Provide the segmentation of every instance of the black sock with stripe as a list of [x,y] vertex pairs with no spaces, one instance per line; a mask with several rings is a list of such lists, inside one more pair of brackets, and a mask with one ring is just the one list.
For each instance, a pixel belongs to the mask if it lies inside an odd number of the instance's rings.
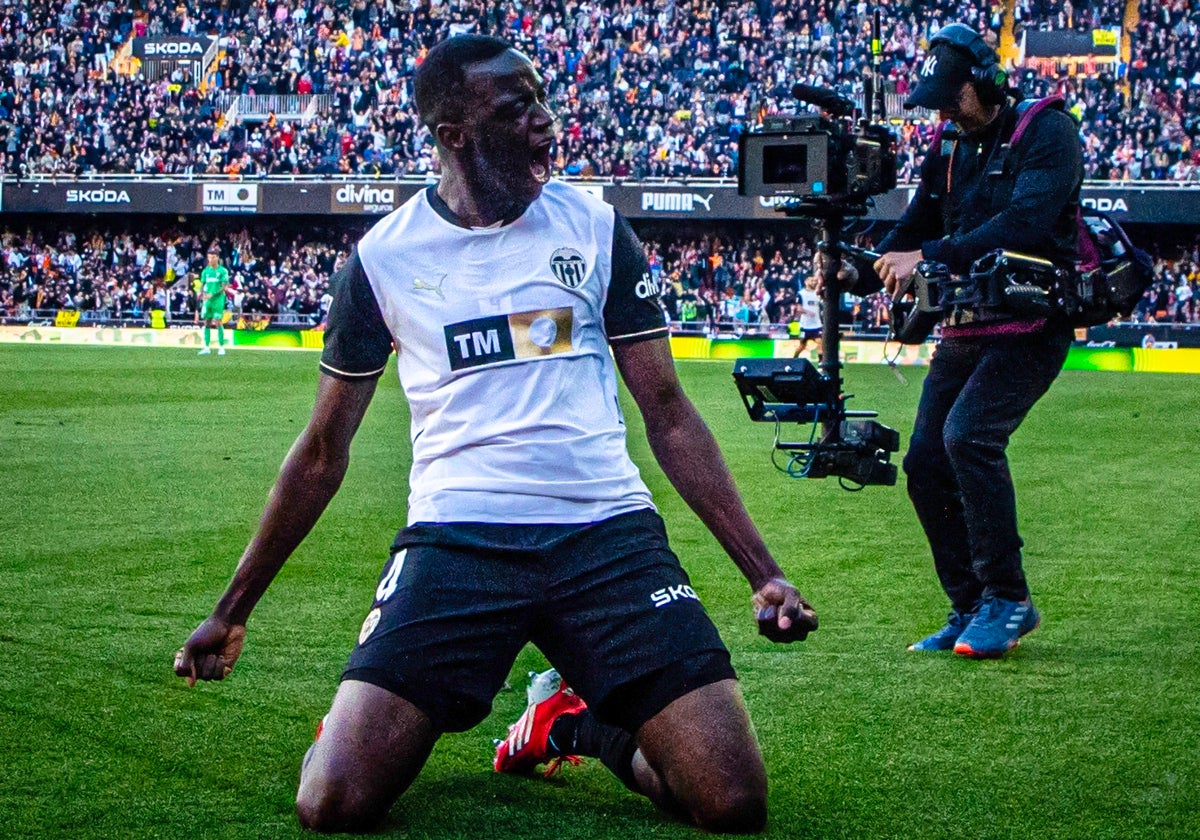
[[551,726],[548,741],[549,750],[556,755],[579,755],[597,758],[631,790],[640,792],[633,773],[633,757],[637,750],[637,744],[632,734],[618,727],[601,723],[589,709],[578,713],[561,715]]

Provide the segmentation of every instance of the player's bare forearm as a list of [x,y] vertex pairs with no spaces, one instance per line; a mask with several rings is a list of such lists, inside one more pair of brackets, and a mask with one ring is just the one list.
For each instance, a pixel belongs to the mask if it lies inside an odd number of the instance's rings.
[[681,395],[676,406],[654,413],[654,418],[647,418],[647,436],[652,450],[664,474],[733,560],[755,591],[771,579],[784,576],[750,517],[714,437],[688,398]]
[[667,340],[652,340],[614,348],[614,355],[623,378],[644,418],[648,440],[655,457],[669,480],[726,551],[756,591],[766,582],[783,575],[749,516],[715,439],[679,383]]
[[714,438],[686,396],[681,395],[672,409],[663,411],[652,421],[647,417],[647,430],[651,447],[668,478],[721,544],[749,582],[753,593],[752,602],[759,633],[773,641],[786,643],[805,639],[819,625],[816,613],[785,575],[770,553],[747,512]]

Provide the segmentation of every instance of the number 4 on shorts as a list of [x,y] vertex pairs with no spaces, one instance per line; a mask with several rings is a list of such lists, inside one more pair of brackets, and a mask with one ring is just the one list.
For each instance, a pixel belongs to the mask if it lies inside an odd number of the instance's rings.
[[376,598],[377,603],[385,601],[395,593],[403,566],[407,550],[403,549],[395,553],[389,568],[377,587]]

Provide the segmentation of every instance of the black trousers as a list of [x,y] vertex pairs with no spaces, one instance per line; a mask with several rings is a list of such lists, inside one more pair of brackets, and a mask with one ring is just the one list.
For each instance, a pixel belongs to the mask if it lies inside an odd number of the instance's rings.
[[1029,594],[1021,560],[1022,541],[1018,533],[1015,492],[1005,451],[1011,435],[1061,371],[1073,337],[1067,325],[1053,323],[1043,332],[1025,335],[943,339],[933,359],[924,384],[910,445],[903,462],[908,492],[930,544],[939,579],[955,610],[970,612],[983,596],[1023,601]]

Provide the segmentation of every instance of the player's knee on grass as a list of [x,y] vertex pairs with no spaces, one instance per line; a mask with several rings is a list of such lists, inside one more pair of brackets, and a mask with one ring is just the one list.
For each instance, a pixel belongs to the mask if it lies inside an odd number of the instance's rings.
[[388,807],[381,807],[351,785],[325,778],[319,779],[305,778],[301,783],[296,800],[296,813],[301,826],[307,830],[325,833],[341,833],[369,831],[377,826],[386,814]]
[[689,815],[697,825],[708,831],[728,833],[756,833],[765,827],[767,810],[766,799],[767,787],[765,767],[735,680],[728,679],[696,689],[675,701],[644,725],[638,733],[638,742],[646,761],[668,790],[670,796],[655,799],[665,805],[668,799]]
[[766,829],[767,807],[765,785],[759,790],[753,785],[740,785],[733,789],[724,789],[715,801],[706,801],[693,807],[693,817],[699,827],[711,833],[758,833]]
[[704,830],[715,833],[758,833],[765,828],[767,816],[767,788],[766,771],[756,744],[751,743],[745,750],[725,752],[714,764],[701,782],[693,788],[690,807],[694,821]]
[[300,824],[306,829],[326,833],[367,831],[377,826],[385,817],[393,803],[405,791],[425,763],[438,735],[425,715],[407,701],[379,686],[347,679],[341,684],[318,738],[304,759],[295,807]]

